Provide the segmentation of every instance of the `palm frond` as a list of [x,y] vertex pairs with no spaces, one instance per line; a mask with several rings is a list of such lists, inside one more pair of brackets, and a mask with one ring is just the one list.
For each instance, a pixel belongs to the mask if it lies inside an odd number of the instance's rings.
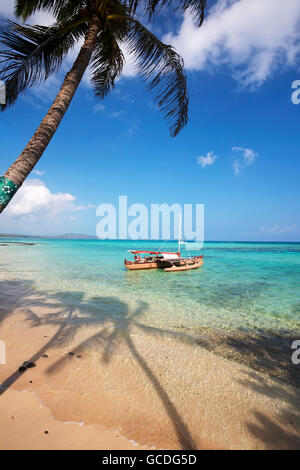
[[120,33],[116,38],[116,31],[112,32],[108,25],[106,28],[99,33],[96,47],[92,56],[91,65],[92,74],[91,78],[96,96],[99,96],[103,99],[114,87],[115,81],[120,75],[122,71],[124,63],[124,57],[118,43],[118,38],[120,41]]
[[92,74],[91,78],[96,96],[98,96],[103,99],[114,87],[115,81],[120,75],[123,69],[124,63],[124,57],[120,45],[129,33],[130,29],[126,16],[129,12],[127,6],[118,0],[108,1],[110,0],[103,0],[99,2],[100,14],[106,14],[106,21],[105,26],[98,35],[96,47],[93,53],[91,63]]
[[75,8],[79,8],[84,2],[80,0],[72,0],[74,1],[66,0],[15,0],[15,14],[17,18],[21,18],[24,22],[34,13],[39,10],[45,10],[52,14],[56,17],[60,13],[62,9],[66,8],[69,3],[73,3],[73,13]]
[[60,9],[55,16],[56,16],[57,21],[65,21],[76,14],[80,14],[86,16],[90,15],[89,14],[89,3],[88,1],[72,0],[68,0],[64,6],[60,8]]
[[65,56],[81,36],[85,34],[86,28],[86,24],[81,16],[75,17],[68,22],[61,24],[56,22],[52,27],[38,26],[23,26],[9,20],[3,20],[0,24],[0,42],[4,47],[0,52],[0,75],[1,79],[6,81],[7,95],[7,106],[12,105],[16,100],[20,93],[28,87],[38,84],[44,81],[53,73],[59,69]]
[[177,9],[181,9],[184,11],[190,11],[193,15],[194,18],[197,22],[199,26],[203,23],[207,0],[175,0],[177,1],[171,0],[147,0],[147,9],[151,18],[155,13],[160,11],[163,7],[171,7]]
[[135,14],[139,7],[143,6],[149,14],[149,19],[151,19],[155,14],[160,12],[164,7],[170,7],[177,10],[180,9],[184,11],[189,10],[193,15],[199,26],[203,23],[207,0],[128,0],[124,2],[128,5],[128,8],[131,15],[135,15]]
[[186,78],[184,67],[183,60],[171,46],[165,44],[140,23],[136,20],[128,19],[131,24],[131,29],[128,37],[127,44],[129,52],[135,56],[137,67],[147,85],[148,89],[155,91],[155,100],[163,113],[164,117],[168,122],[171,136],[176,136],[186,124],[188,120],[188,98]]

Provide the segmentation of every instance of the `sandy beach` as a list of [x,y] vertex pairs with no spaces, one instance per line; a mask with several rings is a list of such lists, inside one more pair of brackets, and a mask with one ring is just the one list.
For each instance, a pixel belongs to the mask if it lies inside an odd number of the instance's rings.
[[0,419],[1,423],[0,432],[0,449],[16,450],[20,449],[31,450],[42,450],[46,449],[61,450],[67,449],[74,450],[78,449],[89,450],[124,449],[129,450],[146,449],[146,447],[139,446],[134,442],[124,438],[117,432],[107,431],[95,426],[86,426],[82,423],[64,422],[57,421],[53,415],[50,409],[45,406],[38,395],[34,392],[19,392],[12,389],[3,394],[1,398]]
[[[227,360],[199,346],[195,348],[188,339],[183,341],[175,336],[153,330],[142,330],[124,318],[116,323],[108,321],[99,328],[86,322],[81,328],[75,328],[84,319],[84,311],[69,311],[67,306],[44,298],[33,291],[27,292],[18,283],[2,281],[1,286],[0,337],[6,344],[6,364],[0,366],[0,414],[1,418],[0,449],[77,449],[134,449],[151,447],[169,449],[300,449],[300,389],[273,379],[236,362]],[[35,367],[18,372],[24,361],[34,362]]]

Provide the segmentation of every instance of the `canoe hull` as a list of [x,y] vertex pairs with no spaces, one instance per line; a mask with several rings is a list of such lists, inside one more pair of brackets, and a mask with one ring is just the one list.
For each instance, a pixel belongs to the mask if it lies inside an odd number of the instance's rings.
[[133,261],[124,260],[124,265],[126,269],[133,270],[158,269],[157,268],[163,269],[168,272],[179,271],[183,271],[197,268],[203,265],[203,256],[195,256],[191,258],[182,258],[171,260],[165,260],[163,259],[144,261],[145,260]]
[[156,262],[127,262],[125,261],[124,265],[126,266],[124,267],[130,270],[139,270],[150,269],[154,269],[158,268],[158,263]]

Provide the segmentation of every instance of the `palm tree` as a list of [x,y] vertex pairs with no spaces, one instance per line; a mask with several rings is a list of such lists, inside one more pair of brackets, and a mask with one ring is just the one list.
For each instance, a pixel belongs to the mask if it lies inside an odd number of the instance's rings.
[[102,100],[114,87],[115,82],[122,72],[124,61],[121,45],[124,44],[129,52],[134,55],[138,72],[146,83],[147,87],[155,92],[155,99],[169,125],[171,136],[175,137],[188,121],[188,97],[185,72],[182,59],[171,46],[163,43],[137,19],[142,16],[148,21],[163,8],[173,8],[192,11],[199,26],[203,23],[206,0],[34,0],[15,0],[15,15],[24,22],[38,10],[45,10],[54,16],[55,22],[50,27],[22,24],[2,19],[0,25],[0,41],[4,47],[0,52],[0,79],[6,80],[7,96],[7,103],[2,109],[14,104],[19,95],[29,87],[42,83],[52,74],[59,70],[65,57],[81,38],[83,43],[71,69],[65,77],[59,92],[49,110],[34,134],[20,155],[0,179],[0,213],[2,212],[39,160],[56,131],[71,102],[86,69],[90,65],[92,82],[95,95]]

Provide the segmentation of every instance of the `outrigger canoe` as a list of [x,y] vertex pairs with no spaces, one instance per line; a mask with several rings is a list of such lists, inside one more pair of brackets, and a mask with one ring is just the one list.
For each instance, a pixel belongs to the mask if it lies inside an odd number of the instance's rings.
[[181,241],[181,218],[180,216],[179,225],[178,252],[147,251],[135,250],[127,250],[134,255],[134,260],[132,261],[125,259],[124,264],[125,268],[131,270],[154,269],[162,269],[167,272],[184,271],[198,268],[204,264],[202,255],[187,257],[181,257],[181,245],[186,243]]
[[[182,271],[198,268],[204,264],[203,259],[203,255],[184,258],[180,256],[180,252],[165,252],[151,251],[129,250],[134,256],[134,260],[130,261],[125,258],[124,263],[125,268],[131,270],[154,269],[162,269],[167,272]],[[147,255],[141,258],[141,254],[145,254]]]

